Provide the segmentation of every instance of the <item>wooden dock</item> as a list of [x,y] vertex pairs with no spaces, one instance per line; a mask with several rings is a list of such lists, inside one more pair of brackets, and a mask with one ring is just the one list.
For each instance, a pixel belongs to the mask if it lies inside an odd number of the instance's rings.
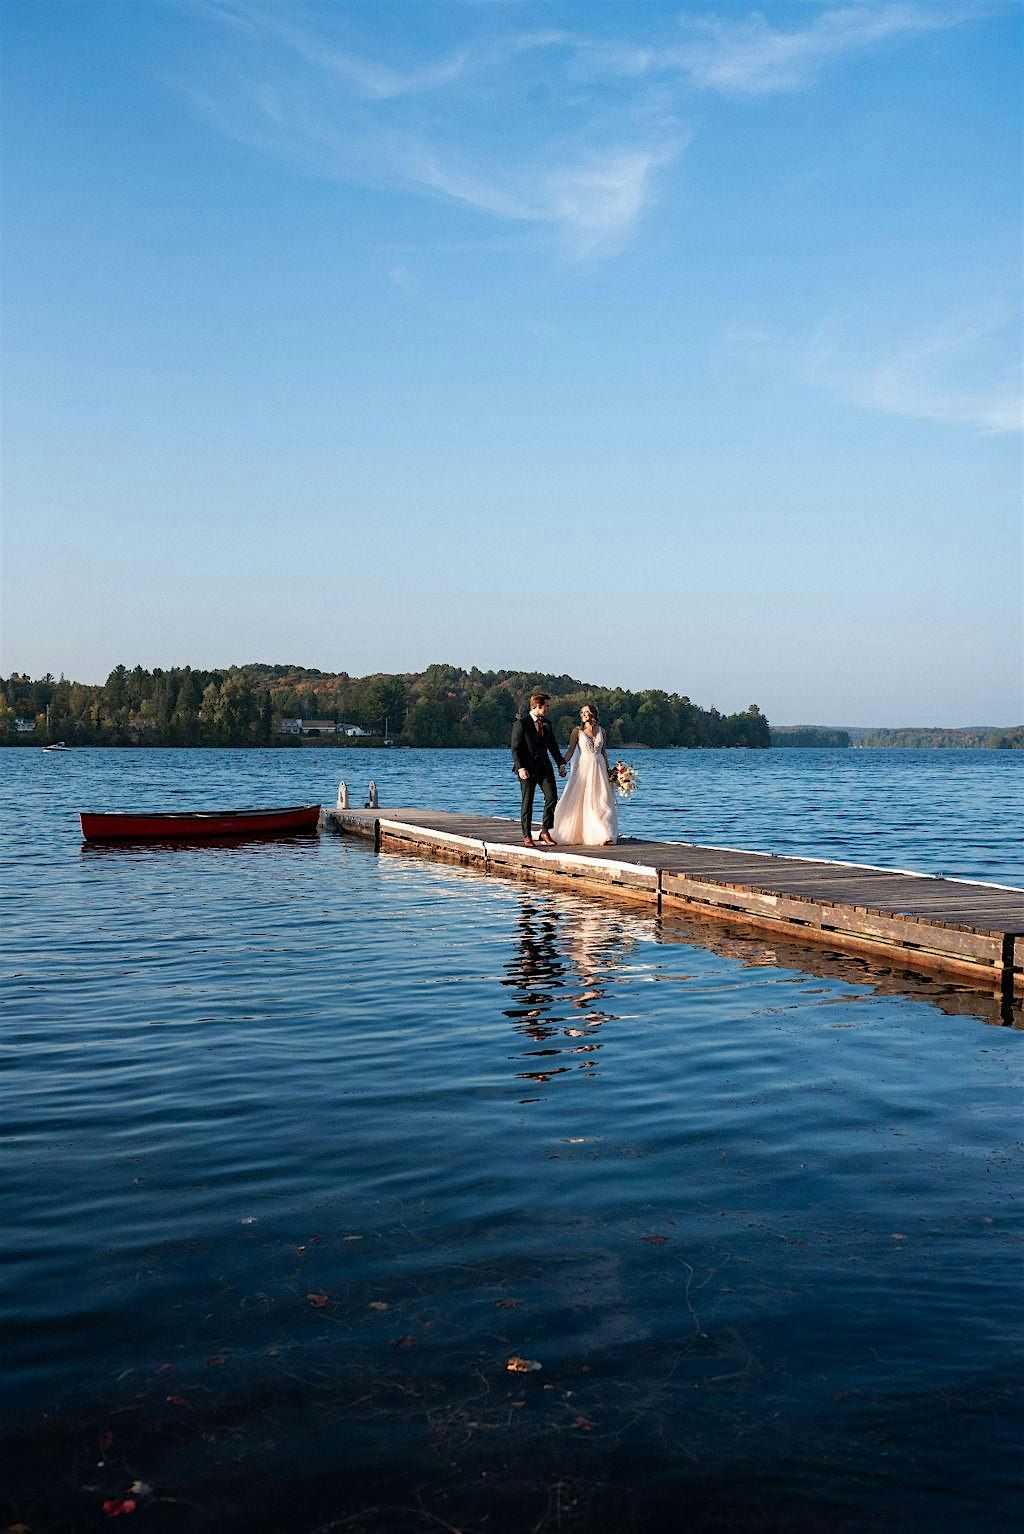
[[1009,999],[1024,990],[1024,890],[882,868],[682,843],[628,839],[611,848],[524,848],[518,822],[439,811],[376,808],[323,810],[321,828],[372,839],[376,848],[457,861],[498,874],[639,901],[663,911],[674,910],[899,964],[906,969],[957,976]]

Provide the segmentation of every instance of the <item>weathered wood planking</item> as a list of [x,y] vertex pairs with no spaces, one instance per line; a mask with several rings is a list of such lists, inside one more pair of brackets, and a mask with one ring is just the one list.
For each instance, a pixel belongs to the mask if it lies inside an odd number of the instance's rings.
[[324,810],[323,826],[372,839],[376,847],[453,859],[521,878],[559,884],[575,891],[601,891],[674,909],[840,950],[896,959],[906,968],[955,974],[1006,994],[1024,990],[1024,890],[872,867],[677,843],[631,840],[610,848],[524,848],[516,821],[420,809]]

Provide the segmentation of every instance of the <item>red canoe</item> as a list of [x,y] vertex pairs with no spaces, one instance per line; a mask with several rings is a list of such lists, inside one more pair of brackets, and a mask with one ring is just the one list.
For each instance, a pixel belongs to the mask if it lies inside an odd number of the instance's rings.
[[267,809],[179,812],[93,813],[81,812],[80,817],[83,837],[88,840],[131,840],[274,834],[284,832],[313,831],[319,822],[320,805]]

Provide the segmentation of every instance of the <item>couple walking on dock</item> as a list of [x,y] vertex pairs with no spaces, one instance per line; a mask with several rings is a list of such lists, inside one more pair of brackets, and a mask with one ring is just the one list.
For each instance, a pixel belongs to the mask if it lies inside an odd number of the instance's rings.
[[[520,782],[523,842],[526,847],[564,845],[602,846],[615,844],[618,835],[617,814],[610,776],[605,737],[596,709],[586,704],[580,710],[580,723],[572,731],[564,757],[547,718],[550,696],[540,690],[531,695],[529,707],[513,724],[511,746],[514,765]],[[536,842],[533,836],[532,819],[535,793],[539,786],[543,796],[542,829]],[[563,797],[559,802],[552,762],[557,763],[559,776],[564,778],[572,763],[571,775]]]

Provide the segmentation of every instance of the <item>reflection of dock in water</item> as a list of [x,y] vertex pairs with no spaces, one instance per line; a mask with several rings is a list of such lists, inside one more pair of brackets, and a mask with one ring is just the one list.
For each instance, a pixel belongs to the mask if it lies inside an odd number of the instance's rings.
[[377,848],[453,860],[492,873],[558,886],[579,894],[611,895],[643,903],[658,911],[767,933],[796,950],[812,945],[838,953],[858,954],[906,973],[940,973],[969,983],[1008,1003],[1024,989],[1024,890],[892,870],[681,843],[630,840],[612,848],[523,848],[516,822],[437,811],[325,809],[323,827],[372,839]]

